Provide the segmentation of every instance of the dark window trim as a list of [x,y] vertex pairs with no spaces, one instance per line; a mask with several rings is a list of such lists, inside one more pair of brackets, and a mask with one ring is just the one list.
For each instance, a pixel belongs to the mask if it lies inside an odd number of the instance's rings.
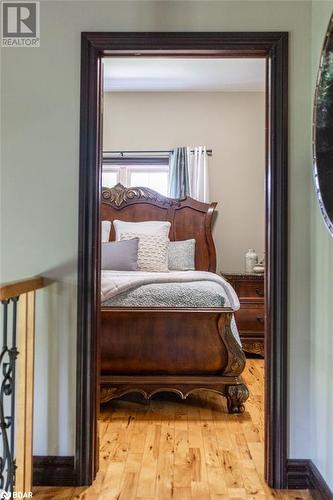
[[117,158],[103,157],[103,165],[152,165],[150,166],[159,165],[169,165],[169,157],[144,157],[121,157]]

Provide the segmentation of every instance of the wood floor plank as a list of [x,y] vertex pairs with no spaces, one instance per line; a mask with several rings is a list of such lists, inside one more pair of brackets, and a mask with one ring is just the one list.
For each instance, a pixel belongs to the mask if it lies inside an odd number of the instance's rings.
[[226,479],[224,475],[221,470],[221,469],[207,466],[207,470],[208,484],[211,495],[216,495],[214,496],[221,495],[226,495],[226,498],[228,498],[227,491]]
[[308,491],[271,490],[264,482],[264,416],[263,412],[264,390],[264,360],[247,360],[244,378],[250,389],[250,397],[246,405],[246,411],[242,416],[228,415],[224,398],[213,392],[195,392],[184,401],[173,395],[161,394],[146,402],[140,395],[130,396],[112,402],[102,409],[100,421],[100,470],[92,486],[88,488],[34,488],[34,498],[52,499],[109,500],[231,500],[308,500],[312,498]]
[[157,470],[158,447],[161,434],[161,425],[157,425],[151,422],[146,429],[146,440],[144,450],[142,463],[139,477],[137,493],[137,498],[141,498],[146,500],[155,498],[155,494]]
[[223,451],[222,456],[222,469],[226,484],[229,489],[234,489],[241,490],[244,486],[243,480],[239,464],[237,458],[234,451]]
[[215,428],[213,422],[205,421],[202,425],[202,432],[204,448],[204,452],[207,465],[213,467],[217,467],[221,468],[222,464],[222,458],[220,454],[217,437],[215,432]]
[[209,486],[207,482],[201,482],[193,481],[191,484],[191,498],[194,500],[210,500],[210,493]]
[[167,421],[162,424],[161,431],[159,451],[157,466],[156,497],[161,500],[172,498],[174,485],[174,458],[175,436],[174,421]]
[[174,488],[173,495],[173,500],[192,500],[191,489],[190,487],[180,487],[178,488]]

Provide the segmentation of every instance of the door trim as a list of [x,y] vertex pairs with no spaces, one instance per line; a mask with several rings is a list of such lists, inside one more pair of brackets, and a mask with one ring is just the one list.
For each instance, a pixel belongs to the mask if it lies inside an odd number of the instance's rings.
[[266,186],[266,295],[267,329],[265,351],[266,361],[266,440],[265,473],[268,484],[274,488],[287,488],[287,287],[288,269],[287,265],[288,237],[288,33],[284,32],[87,32],[81,34],[81,104],[79,214],[78,290],[77,382],[77,399],[75,471],[79,486],[92,484],[97,467],[98,373],[99,253],[97,243],[99,236],[99,154],[98,145],[99,123],[99,69],[101,58],[108,55],[117,56],[132,55],[186,57],[266,57],[268,61],[267,149]]

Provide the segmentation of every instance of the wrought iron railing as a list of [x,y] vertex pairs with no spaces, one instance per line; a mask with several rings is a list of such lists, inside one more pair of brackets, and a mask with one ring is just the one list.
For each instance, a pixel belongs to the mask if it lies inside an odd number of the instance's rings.
[[[35,321],[35,291],[45,285],[42,278],[38,277],[11,283],[0,285],[0,298],[2,306],[2,333],[0,359],[0,491],[6,491],[12,499],[14,491],[31,491],[32,459],[32,416],[33,376],[33,344]],[[18,412],[20,417],[15,420]]]
[[[13,494],[13,490],[15,479],[14,438],[15,402],[15,368],[17,355],[16,336],[17,310],[17,303],[18,297],[2,300],[3,310],[3,321],[2,346],[0,358],[0,375],[2,378],[0,393],[0,429],[2,445],[2,455],[0,458],[0,489],[7,491]],[[8,344],[8,309],[11,303],[13,308],[12,315],[12,329],[11,348]],[[6,404],[8,400],[10,404]]]

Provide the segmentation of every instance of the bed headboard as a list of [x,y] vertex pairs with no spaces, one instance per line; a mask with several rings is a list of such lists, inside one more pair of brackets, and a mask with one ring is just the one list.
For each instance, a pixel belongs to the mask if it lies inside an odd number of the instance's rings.
[[[112,189],[102,187],[101,220],[112,221],[116,219],[124,221],[138,222],[152,220],[165,220],[170,221],[171,225],[169,236],[171,241],[184,240],[194,238],[196,242],[196,249],[195,262],[197,270],[216,272],[216,254],[214,242],[212,236],[212,224],[214,211],[217,203],[206,204],[188,197],[181,199],[174,199],[168,198],[148,188],[142,187],[135,187],[127,188],[120,184],[116,184]],[[115,239],[114,229],[112,226],[110,241]]]

